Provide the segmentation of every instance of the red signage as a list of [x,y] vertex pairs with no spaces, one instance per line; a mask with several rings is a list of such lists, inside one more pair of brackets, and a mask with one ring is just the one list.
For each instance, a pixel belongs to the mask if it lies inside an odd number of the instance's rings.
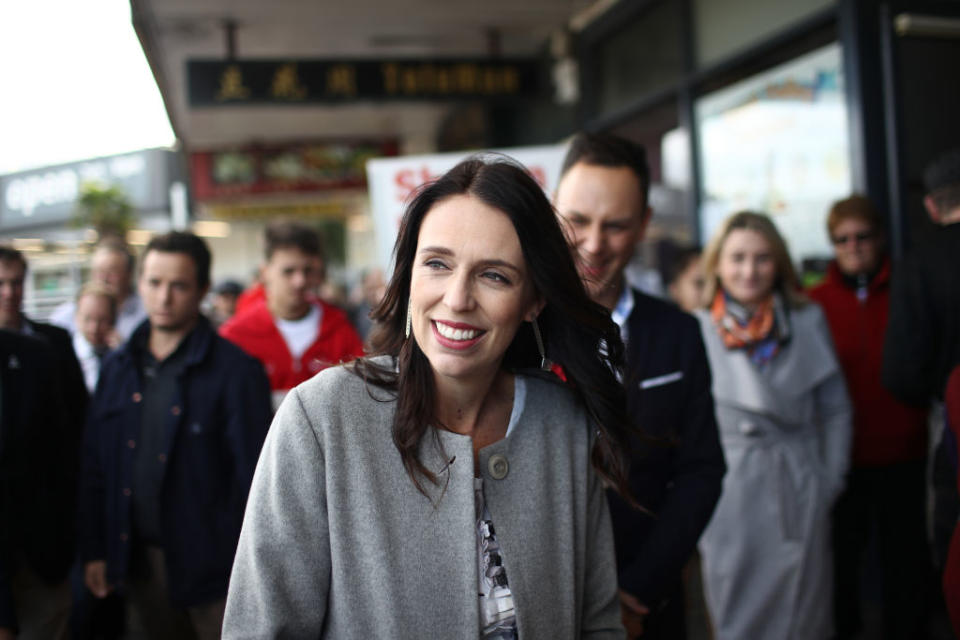
[[362,188],[366,186],[365,162],[371,158],[397,155],[398,146],[395,140],[382,141],[310,142],[258,146],[228,150],[195,152],[190,155],[191,175],[194,198],[199,201],[232,199],[248,195],[273,193],[321,191],[348,188]]

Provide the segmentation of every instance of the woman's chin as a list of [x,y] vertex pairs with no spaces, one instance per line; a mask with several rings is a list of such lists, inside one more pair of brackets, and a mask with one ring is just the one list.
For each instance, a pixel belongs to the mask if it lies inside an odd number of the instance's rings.
[[742,305],[751,306],[761,303],[769,297],[772,291],[768,289],[746,288],[737,290],[728,290],[727,294]]

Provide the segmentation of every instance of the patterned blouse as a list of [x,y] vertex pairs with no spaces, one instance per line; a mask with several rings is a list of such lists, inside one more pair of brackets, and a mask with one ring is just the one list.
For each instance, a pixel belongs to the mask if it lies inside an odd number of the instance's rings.
[[[477,531],[478,588],[480,620],[480,640],[516,640],[518,637],[513,596],[509,586],[500,547],[497,541],[491,515],[486,506],[482,478],[474,478]],[[525,385],[521,376],[515,376],[514,402],[506,434],[508,437],[516,425],[522,412],[525,401]]]

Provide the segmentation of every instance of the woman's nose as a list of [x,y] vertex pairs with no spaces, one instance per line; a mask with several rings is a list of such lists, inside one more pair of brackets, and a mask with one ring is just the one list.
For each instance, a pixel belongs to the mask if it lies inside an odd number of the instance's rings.
[[457,274],[449,280],[448,286],[444,298],[445,304],[452,310],[460,311],[464,310],[468,310],[472,307],[473,301],[471,282],[467,274]]

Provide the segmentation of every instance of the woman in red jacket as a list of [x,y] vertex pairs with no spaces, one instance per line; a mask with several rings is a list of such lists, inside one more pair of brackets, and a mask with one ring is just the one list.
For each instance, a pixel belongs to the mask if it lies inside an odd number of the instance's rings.
[[856,195],[833,204],[827,219],[827,228],[835,253],[824,282],[808,293],[824,308],[854,409],[854,430],[851,473],[846,489],[836,505],[834,517],[835,607],[837,638],[854,637],[861,626],[859,589],[863,556],[871,531],[876,531],[881,569],[885,638],[919,637],[926,624],[926,584],[929,568],[924,518],[924,475],[927,444],[926,411],[902,405],[881,385],[881,362],[888,315],[890,276],[890,261],[884,251],[883,223],[875,208],[866,197]]

